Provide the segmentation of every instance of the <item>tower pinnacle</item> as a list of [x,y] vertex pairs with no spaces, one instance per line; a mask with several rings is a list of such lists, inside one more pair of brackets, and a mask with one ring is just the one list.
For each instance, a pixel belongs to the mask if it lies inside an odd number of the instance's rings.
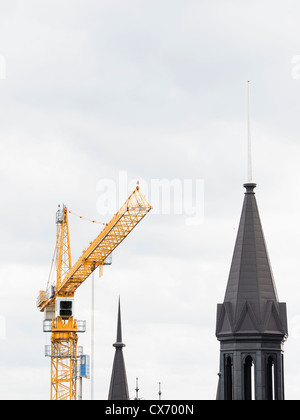
[[124,359],[122,350],[125,345],[122,341],[121,316],[120,303],[120,299],[119,297],[118,312],[117,333],[117,337],[116,342],[112,345],[116,348],[114,359],[111,379],[108,400],[129,400],[129,396],[127,378]]

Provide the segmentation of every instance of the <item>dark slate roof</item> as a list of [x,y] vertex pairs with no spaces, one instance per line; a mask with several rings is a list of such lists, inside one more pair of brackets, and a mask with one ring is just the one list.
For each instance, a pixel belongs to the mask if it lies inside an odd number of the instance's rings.
[[122,342],[121,316],[120,305],[120,299],[119,301],[118,311],[117,334],[117,341],[112,345],[116,348],[114,359],[111,379],[108,400],[129,400],[129,396],[127,378],[124,359],[122,348],[126,346]]
[[252,183],[243,184],[246,189],[243,207],[236,241],[223,305],[218,305],[217,324],[216,336],[236,333],[266,333],[287,335],[286,307],[284,303],[279,303],[260,218],[254,191],[256,184]]

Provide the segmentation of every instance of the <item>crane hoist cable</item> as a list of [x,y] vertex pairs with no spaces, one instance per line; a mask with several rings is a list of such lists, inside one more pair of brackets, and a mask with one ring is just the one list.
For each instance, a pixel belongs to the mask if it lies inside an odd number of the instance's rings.
[[[46,290],[48,290],[48,289],[51,284],[53,280],[51,280],[53,276],[54,270],[53,271],[54,264],[57,258],[57,251],[58,245],[57,247],[57,242],[59,239],[60,238],[56,238],[56,242],[54,251],[51,263],[51,265],[47,283]],[[107,223],[98,221],[96,220],[90,219],[84,216],[81,216],[73,211],[69,209],[67,209],[68,213],[72,214],[75,216],[80,218],[81,219],[92,222],[92,223],[101,224],[105,226],[107,225]]]
[[107,223],[98,221],[96,220],[90,219],[83,216],[81,216],[74,212],[69,209],[68,210],[69,213],[74,215],[80,218],[81,219],[82,219],[92,222],[92,223],[101,224],[105,226],[107,225]]

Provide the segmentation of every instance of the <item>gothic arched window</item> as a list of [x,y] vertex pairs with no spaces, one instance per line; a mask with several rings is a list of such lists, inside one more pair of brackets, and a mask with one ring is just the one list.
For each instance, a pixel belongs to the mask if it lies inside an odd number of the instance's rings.
[[267,400],[272,400],[276,398],[275,393],[275,364],[273,356],[269,356],[267,360],[267,371],[266,369],[267,374],[267,378],[266,385],[267,385],[266,394]]
[[225,371],[224,369],[225,375],[225,385],[225,400],[231,400],[233,399],[232,384],[232,360],[231,356],[225,356]]
[[255,383],[254,370],[254,366],[252,357],[248,355],[245,359],[244,364],[244,400],[250,400],[255,399]]

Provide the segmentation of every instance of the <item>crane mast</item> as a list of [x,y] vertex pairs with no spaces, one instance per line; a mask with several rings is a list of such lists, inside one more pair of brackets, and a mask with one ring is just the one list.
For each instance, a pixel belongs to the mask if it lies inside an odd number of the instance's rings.
[[37,302],[38,309],[45,314],[44,323],[44,332],[51,332],[51,345],[46,347],[45,355],[51,357],[51,400],[77,400],[77,361],[79,357],[77,345],[79,332],[85,332],[85,321],[75,320],[74,315],[74,295],[76,290],[90,275],[98,267],[103,268],[106,259],[111,253],[127,236],[132,230],[152,208],[140,192],[138,185],[124,204],[85,251],[72,267],[71,260],[68,214],[68,207],[59,208],[56,214],[56,243],[55,254],[56,282],[55,286],[49,284],[49,280],[45,291],[40,291]]
[[61,210],[59,205],[56,215],[57,235],[56,234],[57,240],[56,250],[57,254],[57,272],[56,289],[58,289],[61,285],[67,272],[69,271],[72,265],[71,260],[70,239],[69,235],[68,212],[66,206],[63,207],[63,210]]
[[[51,345],[50,349],[51,365],[51,400],[75,400],[77,393],[76,384],[77,386],[77,362],[78,356],[77,352],[78,332],[77,322],[72,315],[72,301],[63,301],[57,300],[57,304],[55,310],[55,316],[51,323]],[[55,290],[59,289],[72,265],[71,260],[70,239],[69,234],[68,211],[65,205],[62,210],[59,208],[56,214],[56,223],[57,227],[56,240],[56,262],[57,272]],[[50,310],[50,316],[53,316],[53,310]]]

